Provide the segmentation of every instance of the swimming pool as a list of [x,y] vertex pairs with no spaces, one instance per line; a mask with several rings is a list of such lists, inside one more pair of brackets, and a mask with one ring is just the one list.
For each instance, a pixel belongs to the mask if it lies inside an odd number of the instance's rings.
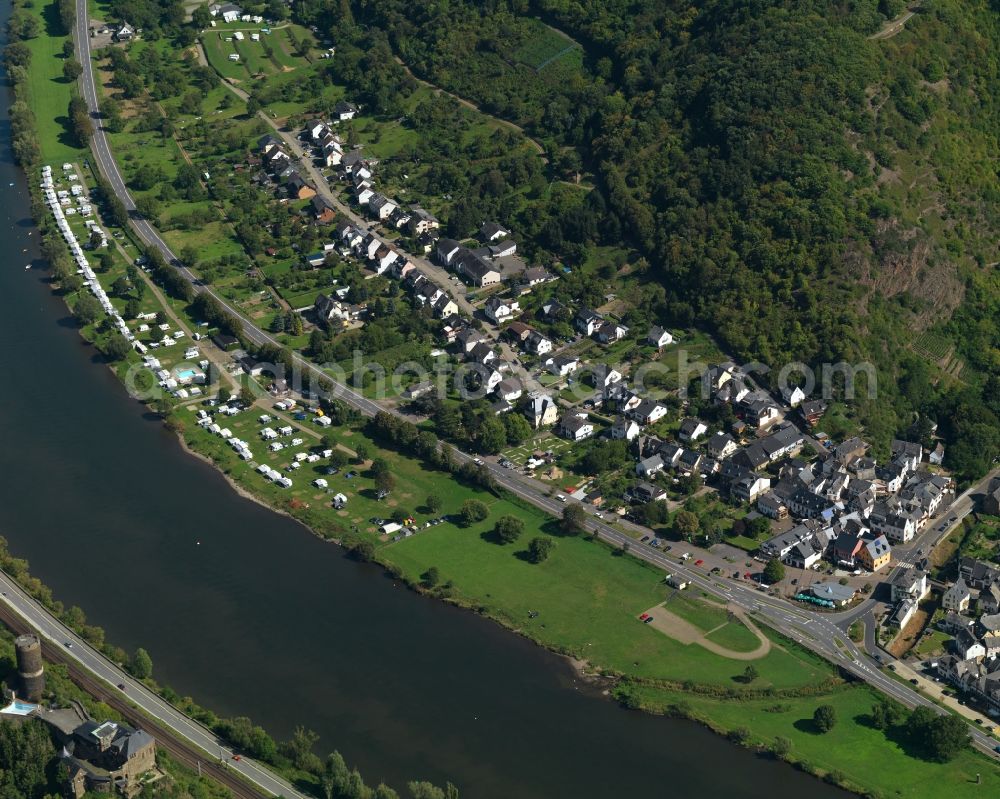
[[186,369],[178,370],[176,374],[179,379],[193,379],[198,373],[193,369],[188,368]]
[[33,712],[39,706],[37,705],[22,701],[15,698],[7,707],[0,709],[0,713],[21,716],[25,716]]

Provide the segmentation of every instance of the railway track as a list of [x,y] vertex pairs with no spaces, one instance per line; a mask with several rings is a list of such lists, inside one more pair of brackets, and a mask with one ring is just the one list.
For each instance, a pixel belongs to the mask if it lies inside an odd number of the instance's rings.
[[[86,692],[115,710],[132,725],[143,729],[155,738],[158,748],[168,752],[173,759],[194,770],[226,787],[235,799],[263,799],[269,795],[249,785],[217,759],[179,739],[166,727],[136,710],[117,689],[113,689],[104,682],[93,677],[62,652],[58,646],[54,646],[41,636],[42,652],[46,663],[65,665],[73,682]],[[0,622],[16,634],[37,633],[34,629],[0,602]]]

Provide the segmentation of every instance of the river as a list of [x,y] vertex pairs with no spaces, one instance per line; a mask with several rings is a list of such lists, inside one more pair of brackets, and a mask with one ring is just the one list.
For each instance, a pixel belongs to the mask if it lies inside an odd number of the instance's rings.
[[785,798],[807,792],[815,799],[846,795],[799,772],[732,746],[698,725],[627,711],[585,689],[560,659],[468,612],[417,596],[386,578],[376,568],[355,563],[290,520],[236,495],[214,469],[184,453],[174,437],[132,400],[75,331],[64,304],[50,293],[30,219],[24,178],[12,163],[6,99],[0,116],[0,190],[5,193],[0,241],[0,333],[8,376],[0,402],[0,533],[64,603],[80,605],[112,642],[129,650],[142,645],[152,654],[157,678],[222,715],[247,715],[281,739],[301,724],[319,732],[321,752],[337,748],[372,784],[382,779],[401,792],[409,778],[456,782],[464,796],[482,799],[677,795]]

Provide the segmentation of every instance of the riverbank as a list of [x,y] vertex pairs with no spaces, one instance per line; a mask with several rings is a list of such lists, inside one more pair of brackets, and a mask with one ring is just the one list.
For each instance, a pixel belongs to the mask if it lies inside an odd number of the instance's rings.
[[[662,643],[636,621],[631,608],[634,601],[618,599],[612,608],[607,610],[609,588],[622,568],[633,560],[601,549],[586,541],[552,535],[557,544],[556,554],[545,564],[528,564],[516,557],[516,548],[505,548],[483,538],[489,524],[473,529],[441,527],[403,541],[396,551],[417,550],[408,556],[407,573],[418,580],[429,564],[441,569],[446,582],[453,579],[454,596],[472,606],[483,606],[516,621],[543,600],[546,606],[537,631],[555,646],[561,643],[585,651],[589,642],[582,634],[593,635],[589,622],[592,612],[613,637],[637,635],[642,651],[631,648],[631,638],[616,652],[605,651],[599,663],[610,654],[628,664],[627,657],[639,654],[645,663],[647,654],[654,659],[644,667],[652,669],[660,662],[670,660],[660,650]],[[663,595],[651,593],[650,585],[659,581],[659,575],[643,574],[643,586],[638,590],[647,606]],[[600,555],[584,562],[574,560],[580,546]],[[568,605],[569,613],[553,614],[551,623],[548,606]],[[490,575],[500,588],[482,584],[478,578]],[[411,498],[420,501],[423,492],[412,492]],[[580,568],[568,568],[566,563],[583,564]],[[528,596],[513,596],[527,589]],[[592,578],[595,573],[602,577],[597,583]],[[493,514],[491,521],[501,512],[499,508]],[[433,545],[419,542],[435,540]],[[282,501],[272,499],[280,508]]]

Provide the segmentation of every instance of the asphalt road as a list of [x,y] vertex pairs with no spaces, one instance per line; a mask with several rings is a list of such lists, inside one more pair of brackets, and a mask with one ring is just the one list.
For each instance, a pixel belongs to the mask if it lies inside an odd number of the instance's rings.
[[[857,615],[863,615],[872,606],[863,604],[860,614],[856,608],[849,614],[825,614],[813,612],[725,578],[717,579],[688,564],[692,562],[679,563],[658,550],[645,546],[591,515],[586,527],[614,546],[628,546],[630,553],[667,572],[684,577],[703,590],[740,606],[759,619],[909,707],[923,704],[945,713],[916,691],[885,675],[870,658],[856,648],[842,629]],[[112,154],[107,138],[99,123],[99,104],[91,62],[86,0],[77,0],[77,44],[84,69],[80,82],[95,128],[91,144],[99,169],[132,215],[132,227],[144,243],[155,248],[191,282],[196,292],[208,292],[231,315],[241,320],[245,334],[255,343],[280,346],[278,342],[200,281],[187,267],[183,266],[151,225],[135,213],[135,205]],[[549,496],[529,480],[492,462],[484,462],[498,485],[553,516],[560,517],[566,503]],[[340,399],[368,417],[386,409],[339,383],[335,391]],[[993,754],[993,741],[970,724],[977,746]],[[295,355],[297,365],[319,378],[331,379],[313,363]],[[180,729],[199,729],[186,717],[176,714]],[[241,765],[252,773],[269,774],[245,759]],[[473,457],[456,449],[454,458],[461,464]],[[288,796],[299,796],[274,778],[270,777]],[[585,505],[589,514],[594,511]]]
[[243,757],[238,761],[232,760],[233,752],[209,730],[189,718],[113,664],[55,618],[32,598],[22,591],[13,580],[0,571],[0,599],[14,612],[54,646],[60,648],[68,659],[74,661],[116,691],[121,684],[125,686],[124,696],[146,714],[171,730],[177,735],[204,752],[205,761],[226,762],[229,768],[266,793],[273,795],[282,795],[291,799],[308,799],[305,795],[295,790],[291,785],[251,759]]

